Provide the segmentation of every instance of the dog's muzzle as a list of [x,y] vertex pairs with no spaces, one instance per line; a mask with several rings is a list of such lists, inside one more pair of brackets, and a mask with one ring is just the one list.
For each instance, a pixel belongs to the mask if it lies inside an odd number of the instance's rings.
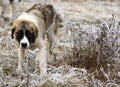
[[29,41],[25,35],[24,37],[20,42],[20,47],[25,48],[23,49],[28,48],[29,48],[30,44]]

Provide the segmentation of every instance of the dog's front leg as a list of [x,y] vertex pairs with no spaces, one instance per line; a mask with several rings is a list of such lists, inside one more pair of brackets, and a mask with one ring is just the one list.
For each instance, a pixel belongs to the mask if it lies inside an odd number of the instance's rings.
[[46,44],[43,43],[45,41],[43,41],[40,47],[39,50],[36,60],[39,61],[40,74],[42,75],[46,75],[47,73],[47,60],[46,59],[47,55]]
[[22,68],[23,64],[24,60],[25,62],[25,50],[20,47],[18,49],[18,54],[19,58],[18,63],[18,71],[22,72],[23,70],[23,66]]

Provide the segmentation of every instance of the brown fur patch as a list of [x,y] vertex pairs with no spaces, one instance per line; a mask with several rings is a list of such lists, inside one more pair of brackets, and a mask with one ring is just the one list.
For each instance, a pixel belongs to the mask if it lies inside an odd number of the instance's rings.
[[41,3],[37,3],[39,4],[36,4],[26,11],[27,12],[29,12],[33,10],[37,10],[42,12],[44,19],[44,21],[47,29],[55,20],[56,25],[58,25],[59,27],[59,25],[62,21],[61,16],[60,18],[59,14],[57,14],[53,6],[49,4],[47,5],[48,4],[42,5]]
[[11,35],[13,39],[15,34],[18,30],[19,32],[20,26],[23,22],[24,23],[28,25],[28,29],[35,34],[35,38],[39,37],[38,36],[38,30],[36,26],[31,22],[26,20],[19,20],[15,21],[12,27],[12,33],[11,34],[13,35]]

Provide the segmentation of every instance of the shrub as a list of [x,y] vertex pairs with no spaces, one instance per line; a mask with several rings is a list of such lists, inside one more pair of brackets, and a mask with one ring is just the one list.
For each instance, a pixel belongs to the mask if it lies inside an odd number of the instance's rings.
[[114,81],[117,83],[120,76],[119,76],[118,72],[120,72],[120,65],[119,67],[120,62],[118,62],[120,57],[119,52],[120,54],[120,22],[116,21],[113,14],[113,16],[112,18],[109,22],[105,22],[100,25],[98,26],[100,27],[95,27],[87,25],[88,26],[81,26],[80,23],[71,24],[70,28],[71,32],[71,37],[72,39],[71,44],[72,49],[70,51],[68,55],[69,55],[67,63],[71,65],[76,67],[85,68],[87,69],[89,73],[91,73],[96,72],[92,75],[94,75],[94,77],[103,81],[109,81],[113,82]]

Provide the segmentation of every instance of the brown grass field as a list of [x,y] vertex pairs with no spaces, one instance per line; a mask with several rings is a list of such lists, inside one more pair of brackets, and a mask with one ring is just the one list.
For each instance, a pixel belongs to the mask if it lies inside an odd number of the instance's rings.
[[10,27],[9,22],[4,23],[4,28],[1,24],[0,27],[0,81],[0,87],[120,87],[120,1],[118,0],[38,0],[34,1],[30,0],[25,0],[19,3],[17,14],[16,12],[17,17],[18,16],[23,12],[25,11],[34,4],[37,3],[44,3],[53,4],[53,5],[61,15],[63,19],[64,28],[59,29],[58,36],[57,36],[60,41],[61,41],[61,45],[54,45],[52,46],[53,52],[53,58],[49,59],[48,60],[48,75],[44,76],[41,76],[38,68],[35,68],[35,57],[37,53],[36,51],[28,51],[26,54],[26,61],[23,66],[24,66],[24,71],[23,73],[19,73],[16,71],[17,67],[18,55],[17,51],[18,45],[16,45],[15,41],[12,40],[10,34]]

